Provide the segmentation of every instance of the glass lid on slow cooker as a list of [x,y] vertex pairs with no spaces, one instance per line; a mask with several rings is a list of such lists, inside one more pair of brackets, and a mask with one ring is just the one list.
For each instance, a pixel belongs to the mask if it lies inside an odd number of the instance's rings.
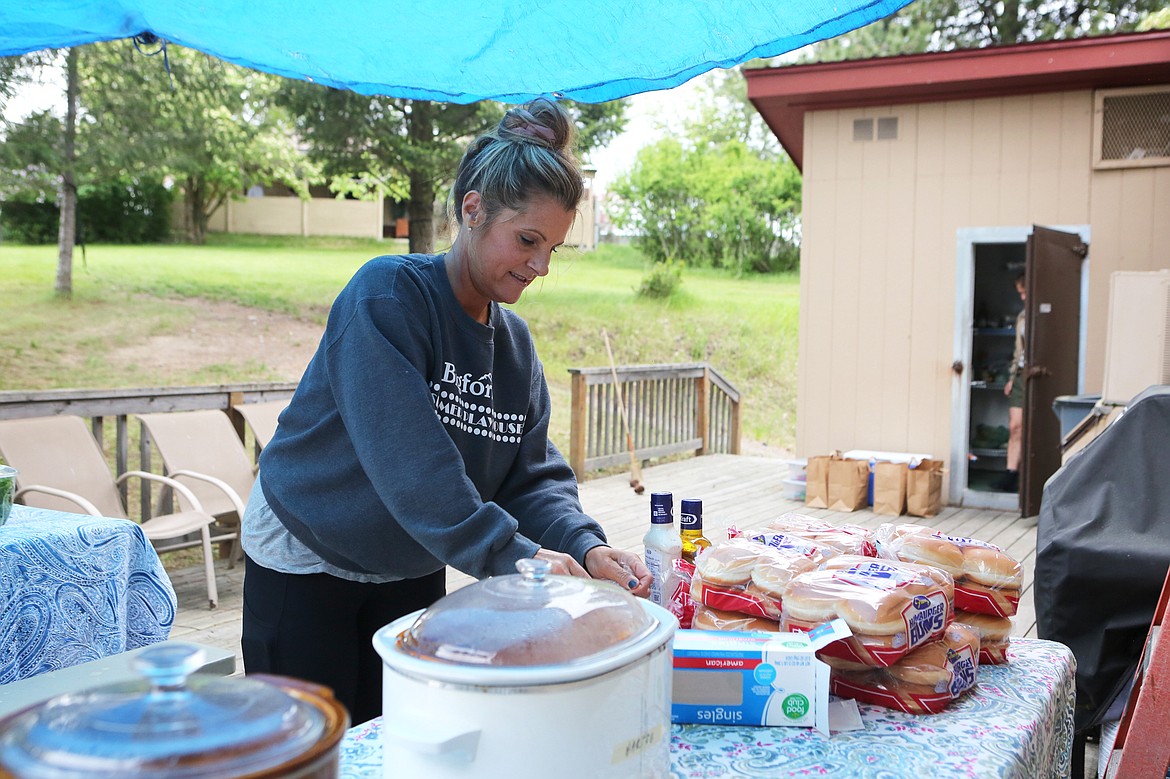
[[455,664],[493,666],[531,666],[568,663],[594,659],[637,641],[654,629],[654,620],[635,597],[611,582],[549,574],[551,566],[546,560],[524,559],[516,563],[519,574],[494,577],[464,587],[443,598],[423,613],[400,638],[400,646],[408,655]]
[[143,677],[142,681],[120,683],[59,697],[17,716],[0,736],[0,765],[16,776],[32,779],[72,779],[121,776],[207,779],[256,774],[279,765],[311,748],[325,733],[323,712],[264,681],[193,674],[202,664],[202,649],[188,644],[164,644],[143,651],[131,663]]

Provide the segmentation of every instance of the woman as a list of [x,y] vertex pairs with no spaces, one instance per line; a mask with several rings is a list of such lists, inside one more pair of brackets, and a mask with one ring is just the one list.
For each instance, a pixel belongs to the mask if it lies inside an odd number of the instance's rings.
[[1020,273],[1015,280],[1016,291],[1024,305],[1016,318],[1014,350],[1008,378],[1004,388],[1004,393],[1009,403],[1009,437],[1006,456],[1006,470],[1000,486],[1005,490],[1011,492],[1019,491],[1018,477],[1021,459],[1026,358],[1025,354],[1026,294],[1025,274]]
[[638,596],[647,594],[651,575],[636,555],[608,548],[602,528],[582,512],[573,473],[547,436],[551,400],[526,323],[498,303],[514,303],[534,280],[548,273],[551,255],[564,241],[583,191],[581,173],[569,150],[572,126],[564,111],[549,101],[509,110],[497,129],[472,143],[460,163],[453,191],[457,237],[447,254],[378,257],[361,268],[334,302],[322,340],[260,461],[260,474],[242,523],[246,565],[242,646],[246,671],[291,675],[328,685],[349,709],[356,724],[381,712],[381,663],[371,644],[373,632],[401,615],[429,605],[444,594],[446,564],[477,578],[515,572],[515,561],[531,556],[551,561],[554,573],[613,580]]

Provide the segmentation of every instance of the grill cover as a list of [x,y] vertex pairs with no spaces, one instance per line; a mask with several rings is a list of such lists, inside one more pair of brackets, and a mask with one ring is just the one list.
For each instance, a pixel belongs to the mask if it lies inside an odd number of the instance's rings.
[[1076,730],[1081,731],[1102,722],[1112,703],[1130,686],[1170,564],[1170,386],[1155,386],[1138,395],[1118,419],[1049,479],[1044,488],[1038,526],[1034,592],[1039,637],[1069,645],[1077,659],[1077,691]]

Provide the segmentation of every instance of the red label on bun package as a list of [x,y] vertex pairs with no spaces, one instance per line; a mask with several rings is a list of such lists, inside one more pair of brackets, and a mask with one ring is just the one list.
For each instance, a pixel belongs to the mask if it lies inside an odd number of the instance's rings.
[[[956,606],[954,624],[961,625],[971,629],[979,636],[980,644],[979,665],[994,665],[1008,663],[1007,651],[1009,647],[1012,624],[1011,618],[963,611]],[[958,597],[956,591],[956,602]]]
[[872,667],[890,666],[917,647],[942,636],[954,613],[954,586],[950,575],[934,567],[884,559],[841,555],[826,563],[824,569],[800,574],[792,578],[783,593],[782,630],[808,630],[835,618],[842,618],[854,634],[851,638],[831,644],[822,650],[822,656],[834,657]]
[[882,524],[873,535],[879,557],[937,566],[953,576],[955,587],[955,608],[973,613],[1009,617],[1016,613],[1022,584],[1022,567],[1017,560],[998,546],[972,538],[950,536],[931,528],[912,524]]
[[671,572],[667,576],[664,588],[668,596],[666,605],[668,609],[679,621],[680,627],[684,629],[691,628],[695,610],[695,604],[691,596],[691,588],[695,567],[692,562],[679,558],[673,560]]

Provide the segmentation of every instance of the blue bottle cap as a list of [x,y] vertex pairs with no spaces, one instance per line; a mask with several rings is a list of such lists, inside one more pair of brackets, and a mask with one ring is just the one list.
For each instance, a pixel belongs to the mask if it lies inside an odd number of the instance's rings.
[[651,494],[651,520],[653,524],[673,524],[673,498],[672,493],[666,492],[657,492]]

